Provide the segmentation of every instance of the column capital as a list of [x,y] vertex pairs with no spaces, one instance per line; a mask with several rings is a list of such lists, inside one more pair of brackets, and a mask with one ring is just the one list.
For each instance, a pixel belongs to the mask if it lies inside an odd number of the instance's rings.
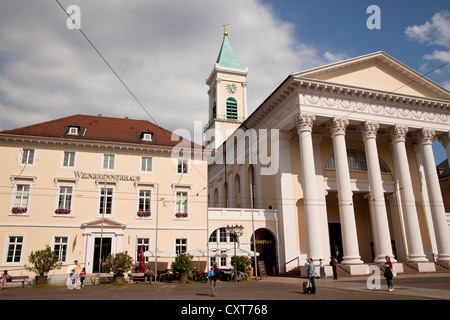
[[446,150],[450,148],[450,132],[446,132],[448,133],[445,133],[439,137],[439,141],[441,142],[443,146]]
[[345,135],[346,129],[348,126],[349,122],[347,118],[342,118],[334,117],[329,121],[328,125],[332,136],[337,135]]
[[428,128],[424,128],[420,130],[419,130],[416,135],[416,140],[419,145],[426,144],[432,144],[433,140],[435,136],[435,130],[433,129]]
[[302,113],[299,114],[299,115],[295,117],[293,122],[297,129],[298,134],[302,131],[312,131],[313,122],[314,122],[316,118],[314,114]]
[[390,134],[392,142],[396,142],[403,141],[403,143],[406,139],[406,136],[408,132],[408,127],[405,125],[401,125],[397,124],[395,125],[390,130]]
[[373,138],[377,138],[376,137],[379,127],[379,122],[375,121],[366,121],[362,124],[361,128],[361,132],[363,139]]

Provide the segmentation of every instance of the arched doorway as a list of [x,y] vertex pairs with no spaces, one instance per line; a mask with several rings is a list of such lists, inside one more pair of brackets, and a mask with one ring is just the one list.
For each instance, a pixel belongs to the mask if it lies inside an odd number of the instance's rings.
[[[272,232],[268,229],[264,228],[261,228],[255,231],[256,250],[259,254],[258,258],[257,256],[258,261],[264,261],[265,268],[268,276],[272,276],[277,274],[278,267],[276,247],[276,240]],[[253,238],[252,236],[251,242],[251,246],[252,252],[254,247]],[[251,264],[254,266],[254,263]]]

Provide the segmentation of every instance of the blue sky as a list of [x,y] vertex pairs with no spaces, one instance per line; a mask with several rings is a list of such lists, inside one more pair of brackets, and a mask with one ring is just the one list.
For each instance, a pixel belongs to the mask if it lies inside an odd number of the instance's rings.
[[[222,40],[222,24],[229,24],[229,37],[242,65],[250,69],[247,79],[249,113],[253,112],[290,73],[377,51],[384,51],[422,74],[450,61],[450,1],[387,1],[343,0],[339,1],[267,0],[132,0],[59,0],[64,9],[76,4],[81,9],[81,27],[146,109],[139,106],[80,33],[66,27],[67,16],[56,1],[2,0],[0,6],[0,130],[10,129],[74,114],[100,114],[150,120],[149,113],[156,123],[172,131],[182,127],[192,132],[194,121],[208,122],[207,106],[208,102],[206,80],[213,68]],[[381,30],[369,30],[365,24],[370,14],[366,13],[368,5],[379,5],[381,12]],[[450,64],[428,75],[431,80],[450,89]],[[447,156],[440,143],[434,143],[436,162],[442,162]]]

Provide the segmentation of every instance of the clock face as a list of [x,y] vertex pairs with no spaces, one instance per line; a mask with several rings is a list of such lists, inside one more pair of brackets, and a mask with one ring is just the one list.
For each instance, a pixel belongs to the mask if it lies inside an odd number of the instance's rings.
[[232,94],[236,93],[237,89],[236,85],[234,84],[227,84],[226,87],[227,92],[231,94]]

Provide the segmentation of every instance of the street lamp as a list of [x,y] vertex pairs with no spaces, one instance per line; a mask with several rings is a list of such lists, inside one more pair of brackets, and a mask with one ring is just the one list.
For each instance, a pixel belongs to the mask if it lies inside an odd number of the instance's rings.
[[235,282],[237,282],[237,270],[236,251],[236,243],[239,237],[242,236],[244,227],[241,224],[240,226],[236,224],[235,226],[231,226],[227,225],[226,230],[227,235],[232,239],[233,239],[234,245],[234,256],[235,264],[234,268],[235,276]]

